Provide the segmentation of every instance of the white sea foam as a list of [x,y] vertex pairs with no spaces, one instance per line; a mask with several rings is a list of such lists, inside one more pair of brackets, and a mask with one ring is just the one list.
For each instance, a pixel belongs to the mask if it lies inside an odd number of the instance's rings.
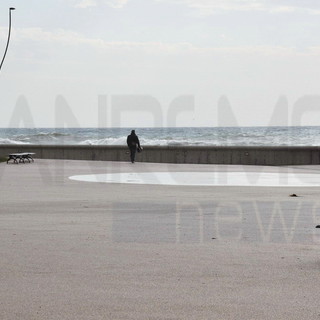
[[78,143],[81,145],[125,145],[126,143],[126,137],[122,137],[118,138],[111,138],[93,139],[87,139]]
[[31,144],[28,142],[18,141],[7,138],[0,138],[0,144],[18,144],[22,145],[23,144]]
[[[142,138],[139,143],[143,146],[166,146],[189,145],[211,145],[213,144],[207,141],[194,141],[186,139],[169,140],[163,139],[148,139]],[[78,143],[81,145],[119,145],[121,146],[126,145],[126,137],[121,137],[119,138],[113,138],[91,139],[87,139]]]

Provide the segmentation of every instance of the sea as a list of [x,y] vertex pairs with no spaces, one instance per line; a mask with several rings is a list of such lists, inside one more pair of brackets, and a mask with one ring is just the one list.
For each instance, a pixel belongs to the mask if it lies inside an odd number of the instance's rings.
[[185,127],[165,128],[0,128],[0,144],[24,144],[47,145],[126,145],[126,139],[131,130],[135,129],[142,146],[252,146],[320,146],[320,126],[301,126],[299,127]]

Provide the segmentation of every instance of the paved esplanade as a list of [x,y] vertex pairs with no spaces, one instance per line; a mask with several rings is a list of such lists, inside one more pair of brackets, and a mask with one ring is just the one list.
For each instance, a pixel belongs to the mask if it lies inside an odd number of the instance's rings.
[[[307,166],[291,168],[196,165],[180,165],[50,160],[38,160],[30,164],[1,164],[0,251],[0,319],[7,319],[245,319],[316,319],[319,315],[320,230],[314,227],[320,223],[320,211],[318,177],[320,182],[320,166]],[[97,174],[104,176],[98,183],[69,179],[75,176],[91,176]],[[215,177],[224,185],[197,185],[191,182],[197,179],[204,181],[206,176],[212,181]],[[229,186],[240,177],[248,183]],[[123,184],[107,180],[121,175]],[[142,184],[133,179],[144,179],[152,184]],[[189,181],[188,185],[180,185],[184,181]],[[258,186],[267,182],[269,186]]]

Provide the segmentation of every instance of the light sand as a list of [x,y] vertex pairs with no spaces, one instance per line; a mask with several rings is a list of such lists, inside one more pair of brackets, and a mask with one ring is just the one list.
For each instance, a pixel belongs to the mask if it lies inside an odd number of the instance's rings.
[[[178,165],[130,163],[37,160],[31,164],[0,164],[1,191],[0,224],[0,319],[86,319],[304,319],[320,319],[319,301],[320,293],[320,229],[314,229],[320,222],[319,188],[291,187],[274,188],[250,187],[209,187],[113,184],[73,181],[68,178],[72,175],[128,172],[180,171],[184,172],[237,171],[239,167],[195,165]],[[264,168],[262,171],[320,173],[318,165],[292,168]],[[260,167],[246,167],[249,172],[260,170]],[[294,192],[299,197],[290,197]]]

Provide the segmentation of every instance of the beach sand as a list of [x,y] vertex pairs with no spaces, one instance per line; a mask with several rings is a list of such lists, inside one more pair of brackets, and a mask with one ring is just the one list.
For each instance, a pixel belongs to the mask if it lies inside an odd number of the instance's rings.
[[[113,184],[73,181],[68,178],[73,175],[123,172],[200,171],[206,172],[243,170],[243,166],[184,165],[139,163],[37,160],[33,164],[0,164],[1,189],[0,226],[0,318],[4,320],[19,319],[78,319],[270,319],[320,319],[319,301],[320,295],[320,230],[314,227],[320,223],[319,187],[215,187]],[[320,173],[319,165],[290,168],[267,167],[262,170],[273,172],[301,172]],[[259,172],[260,167],[245,167],[245,170]],[[299,197],[289,197],[294,193]]]

